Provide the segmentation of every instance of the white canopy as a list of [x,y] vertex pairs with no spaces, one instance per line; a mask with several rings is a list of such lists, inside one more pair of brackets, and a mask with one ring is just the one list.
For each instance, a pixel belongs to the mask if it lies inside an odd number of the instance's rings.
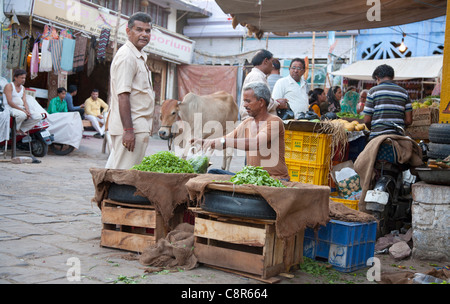
[[356,62],[338,71],[333,72],[330,74],[337,76],[341,76],[352,79],[363,80],[372,80],[372,74],[376,67],[380,65],[385,64],[392,66],[395,72],[395,80],[404,80],[416,78],[436,78],[441,77],[443,64],[443,55],[435,55],[437,56],[417,57],[412,57],[395,59],[373,60],[364,60]]

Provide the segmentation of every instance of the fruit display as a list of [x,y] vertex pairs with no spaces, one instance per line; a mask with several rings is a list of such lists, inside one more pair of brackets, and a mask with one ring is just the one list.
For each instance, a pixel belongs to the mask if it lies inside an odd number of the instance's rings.
[[412,102],[412,107],[414,111],[414,109],[425,108],[439,108],[439,105],[440,99],[435,97],[436,96],[429,96],[421,100],[419,100]]

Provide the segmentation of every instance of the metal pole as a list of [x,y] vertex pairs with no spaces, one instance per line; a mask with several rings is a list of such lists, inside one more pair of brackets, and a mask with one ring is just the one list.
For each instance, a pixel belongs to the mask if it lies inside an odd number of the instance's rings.
[[118,12],[116,24],[114,36],[113,53],[113,58],[115,55],[117,50],[118,38],[118,32],[120,25],[121,16],[122,0],[119,0],[118,5]]

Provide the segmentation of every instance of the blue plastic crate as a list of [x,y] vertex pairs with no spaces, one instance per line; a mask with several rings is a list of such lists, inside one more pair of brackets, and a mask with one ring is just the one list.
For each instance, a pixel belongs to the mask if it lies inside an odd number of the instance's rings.
[[337,270],[343,272],[350,272],[367,267],[366,263],[368,259],[374,256],[377,222],[366,223],[356,222],[346,222],[335,220],[331,220],[325,227],[320,227],[316,238],[313,230],[309,228],[305,229],[305,234],[303,246],[303,255],[312,259],[322,258],[327,260]]

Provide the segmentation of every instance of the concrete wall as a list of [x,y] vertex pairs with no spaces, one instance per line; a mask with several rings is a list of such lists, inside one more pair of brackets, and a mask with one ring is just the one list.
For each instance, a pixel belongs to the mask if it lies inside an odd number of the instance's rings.
[[412,186],[413,201],[412,206],[413,249],[412,256],[421,259],[446,260],[450,260],[450,186],[433,185],[423,182],[419,182]]

